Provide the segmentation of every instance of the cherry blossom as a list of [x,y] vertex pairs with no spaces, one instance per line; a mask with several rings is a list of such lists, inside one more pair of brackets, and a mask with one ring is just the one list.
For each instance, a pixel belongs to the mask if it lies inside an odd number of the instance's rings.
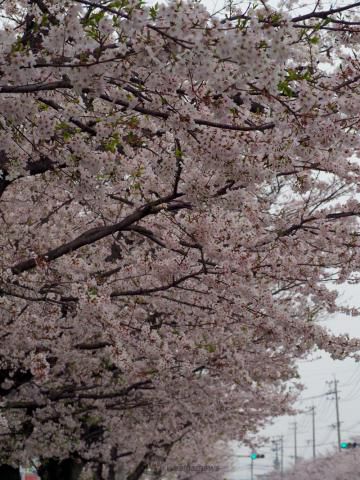
[[336,337],[316,322],[318,317],[338,312],[359,315],[354,305],[344,305],[337,297],[337,284],[358,283],[360,264],[358,230],[360,169],[357,160],[359,147],[359,19],[351,5],[293,15],[292,2],[286,2],[277,10],[266,3],[211,15],[201,3],[176,1],[150,6],[137,1],[57,0],[6,0],[1,3],[0,50],[0,246],[0,332],[3,346],[0,357],[0,449],[2,465],[25,465],[38,458],[43,476],[65,470],[111,480],[120,475],[129,480],[145,478],[148,473],[186,479],[187,472],[176,465],[224,465],[227,441],[249,442],[270,418],[290,412],[299,389],[296,361],[318,347],[336,358],[358,357],[360,342],[345,335]]

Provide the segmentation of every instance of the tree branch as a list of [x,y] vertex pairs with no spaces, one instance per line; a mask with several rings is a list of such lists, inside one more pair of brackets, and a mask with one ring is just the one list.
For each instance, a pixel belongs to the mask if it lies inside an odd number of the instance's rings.
[[[318,217],[315,216],[304,219],[298,224],[295,224],[290,227],[284,231],[280,232],[279,237],[285,236],[289,235],[298,230],[302,228],[306,224],[313,221],[317,220],[321,220],[323,219]],[[332,213],[328,214],[323,218],[326,220],[336,219],[349,217],[356,216],[360,216],[360,212],[357,212],[352,211],[348,212],[344,212]]]
[[[66,80],[54,82],[44,84],[38,84],[18,86],[0,86],[0,93],[35,93],[41,91],[47,91],[65,88],[66,89],[71,89],[72,87],[71,83]],[[227,130],[250,132],[251,131],[263,131],[275,128],[275,124],[272,122],[260,125],[243,126],[223,123],[203,119],[195,118],[194,123],[201,126],[207,126]],[[163,118],[165,120],[169,118],[170,114],[166,112],[162,112],[150,109],[137,105],[131,108],[136,112],[159,118]],[[129,108],[130,103],[122,100],[114,100],[106,94],[101,94],[99,98],[112,103],[123,106],[125,108]]]
[[0,93],[35,93],[41,91],[49,91],[59,89],[59,88],[64,89],[69,89],[73,88],[70,82],[66,80],[60,80],[62,81],[57,81],[49,83],[43,84],[34,84],[15,86],[8,85],[0,86]]
[[324,11],[316,12],[314,11],[307,14],[302,15],[295,17],[290,20],[293,22],[297,22],[306,20],[312,18],[318,18],[325,19],[330,15],[352,9],[353,8],[360,6],[360,2],[357,2],[352,4],[343,6],[343,7],[334,8]]
[[161,204],[168,203],[184,194],[178,193],[180,194],[172,194],[144,205],[140,207],[126,217],[121,221],[115,224],[102,227],[96,227],[89,230],[67,243],[63,244],[56,248],[49,250],[37,258],[32,258],[19,262],[11,268],[12,273],[16,275],[34,268],[38,265],[39,262],[50,262],[69,253],[77,250],[83,246],[91,244],[117,232],[123,230],[147,216],[159,212]]
[[205,272],[203,268],[197,272],[189,274],[179,278],[168,284],[157,287],[139,289],[135,290],[119,291],[115,291],[110,294],[110,297],[113,298],[124,296],[149,295],[149,294],[167,290],[173,288],[191,278],[193,278]]

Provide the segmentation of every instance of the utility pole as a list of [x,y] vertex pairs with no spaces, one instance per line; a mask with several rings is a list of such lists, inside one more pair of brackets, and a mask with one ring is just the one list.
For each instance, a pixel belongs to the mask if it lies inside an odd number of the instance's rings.
[[336,410],[337,426],[338,447],[339,451],[341,451],[341,439],[340,424],[339,405],[338,395],[338,391],[337,384],[338,386],[338,382],[334,377],[334,389],[336,406]]
[[293,424],[294,428],[294,461],[296,465],[298,457],[297,452],[297,423],[296,420]]
[[272,441],[273,446],[272,451],[275,452],[275,458],[273,464],[274,464],[274,468],[277,472],[279,470],[279,466],[281,466],[279,460],[278,452],[279,450],[279,438],[275,437]]
[[310,409],[310,410],[312,414],[312,439],[313,455],[314,460],[316,457],[316,446],[315,427],[315,406],[313,405]]
[[[284,439],[283,435],[275,437],[272,441],[273,446],[272,451],[275,452],[274,467],[274,469],[278,471],[280,468],[280,477],[283,478],[284,472],[284,450],[283,439]],[[280,447],[280,461],[279,458],[279,445]]]
[[250,467],[251,471],[251,480],[254,480],[254,460],[251,456],[251,463]]
[[[316,456],[316,439],[315,420],[315,407],[314,405],[308,409],[305,413],[311,413],[312,417],[312,447],[313,457],[315,460]],[[333,393],[331,392],[327,392],[327,394],[329,393]]]
[[282,434],[279,438],[280,442],[280,469],[281,479],[283,479],[284,473],[284,437]]
[[341,434],[340,425],[341,427],[339,408],[339,401],[338,392],[339,394],[338,387],[338,381],[334,376],[334,380],[330,382],[328,382],[330,386],[334,385],[334,390],[327,393],[330,394],[334,394],[335,396],[336,417],[337,438],[338,440],[338,450],[341,451]]

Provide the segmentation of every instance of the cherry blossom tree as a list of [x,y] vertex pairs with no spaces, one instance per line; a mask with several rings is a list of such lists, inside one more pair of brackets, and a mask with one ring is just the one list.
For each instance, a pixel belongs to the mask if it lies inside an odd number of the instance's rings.
[[335,337],[315,322],[318,315],[339,311],[355,315],[358,311],[337,301],[336,284],[358,282],[360,264],[358,230],[360,169],[357,160],[359,146],[359,28],[358,3],[321,11],[319,3],[306,13],[294,17],[290,0],[276,9],[264,2],[211,15],[201,3],[176,1],[150,7],[137,0],[5,0],[1,2],[0,51],[0,222],[1,395],[0,450],[4,469],[38,459],[42,478],[77,478],[82,469],[97,478],[137,480],[147,475],[188,478],[181,465],[217,463],[219,445],[230,440],[245,441],[271,417],[290,412],[296,393],[296,361],[317,347],[340,359],[358,353],[360,342],[345,336]]

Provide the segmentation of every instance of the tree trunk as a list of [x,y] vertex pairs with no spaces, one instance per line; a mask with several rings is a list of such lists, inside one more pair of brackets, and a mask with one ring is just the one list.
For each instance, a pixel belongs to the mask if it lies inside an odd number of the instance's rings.
[[0,479],[13,480],[20,480],[20,473],[19,468],[15,468],[9,465],[1,465],[0,468]]
[[82,464],[77,462],[73,459],[66,459],[59,462],[59,461],[51,459],[44,464],[39,467],[38,472],[42,480],[78,480],[80,476],[82,469]]

